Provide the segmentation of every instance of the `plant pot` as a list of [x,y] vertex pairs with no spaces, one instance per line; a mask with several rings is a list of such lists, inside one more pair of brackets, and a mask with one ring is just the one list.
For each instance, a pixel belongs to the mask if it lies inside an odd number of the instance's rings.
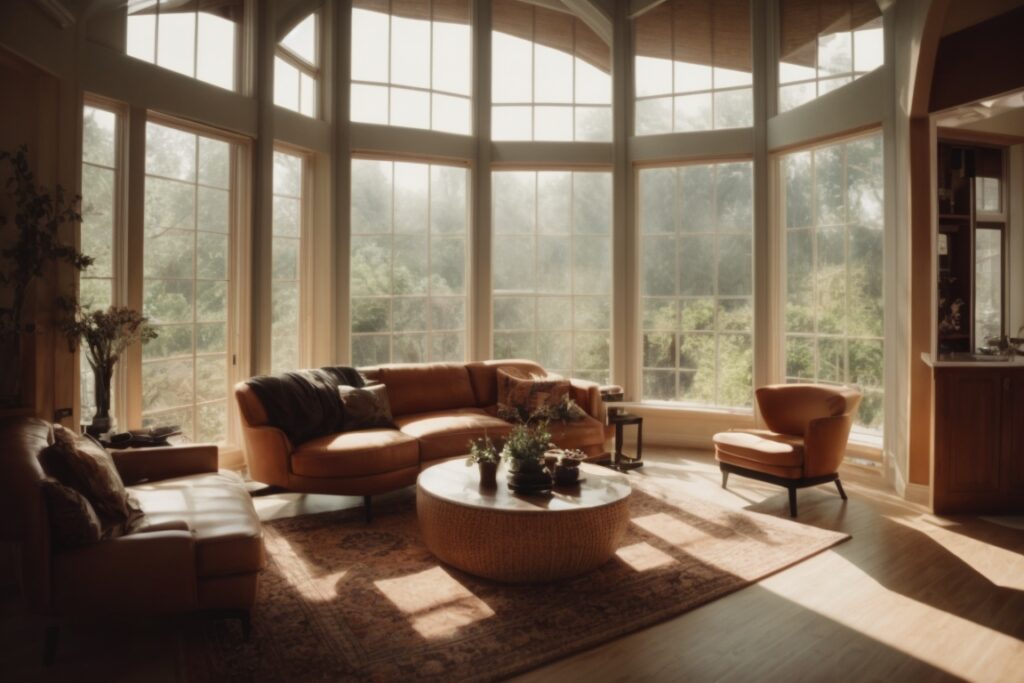
[[551,473],[540,460],[512,460],[509,467],[508,485],[511,490],[524,493],[535,493],[549,491],[553,484]]
[[579,469],[578,465],[568,466],[560,465],[556,467],[554,474],[556,485],[568,486],[575,484],[579,478]]
[[495,462],[479,462],[478,464],[480,479],[480,487],[493,488],[497,485],[496,477],[499,463]]

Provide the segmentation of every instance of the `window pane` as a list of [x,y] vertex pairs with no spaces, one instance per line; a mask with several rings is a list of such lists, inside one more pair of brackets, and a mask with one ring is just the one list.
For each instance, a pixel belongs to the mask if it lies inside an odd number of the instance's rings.
[[436,164],[353,159],[352,166],[352,228],[351,285],[352,363],[360,365],[388,362],[455,361],[464,359],[466,270],[467,258],[467,169]]
[[640,269],[642,281],[643,399],[668,400],[733,408],[746,408],[752,405],[753,310],[752,201],[752,164],[748,162],[641,169],[639,176],[639,211],[642,231],[650,235],[641,240]]
[[374,11],[364,8],[353,8],[351,46],[351,121],[434,130],[466,135],[471,134],[472,37],[469,0],[449,0],[442,4],[428,0],[405,0],[400,3],[378,3]]
[[276,57],[275,62],[274,89],[274,100],[275,104],[293,111],[299,111],[299,71],[280,57]]
[[496,0],[492,5],[492,104],[492,138],[496,140],[607,141],[611,139],[611,86],[609,48],[585,23],[569,14],[554,11],[516,0]]
[[1002,299],[1003,277],[1003,231],[999,229],[978,228],[975,232],[975,299],[974,303],[975,317],[974,326],[977,347],[987,346],[987,339],[1001,336],[1003,329],[1003,303]]
[[688,0],[669,0],[655,6],[633,21],[635,96],[635,135],[648,135],[672,132],[688,132],[753,126],[753,118],[750,8],[747,2],[692,2]]
[[610,379],[611,275],[611,173],[574,171],[499,171],[492,174],[494,223],[493,254],[494,337],[493,358],[523,357],[533,359],[552,372],[582,376],[605,383]]
[[[317,16],[314,12],[300,22],[281,40],[281,44],[287,48],[293,53],[310,64],[316,65],[318,61],[316,50],[317,44]],[[353,16],[359,11],[355,10]]]
[[128,55],[229,90],[235,90],[238,25],[242,20],[243,3],[230,3],[224,7],[214,7],[207,11],[198,11],[197,3],[177,0],[153,0],[144,2],[127,2],[126,51]]
[[780,0],[779,111],[783,112],[803,104],[840,87],[884,64],[883,32],[881,12],[875,0],[854,0],[848,3],[836,3],[831,0]]
[[863,403],[857,417],[858,427],[878,431],[882,430],[883,340],[883,236],[882,135],[874,134],[847,142],[785,155],[779,159],[785,243],[785,289],[786,371],[787,381],[827,382],[858,385],[871,402]]
[[151,123],[147,125],[145,205],[145,236],[143,246],[143,312],[158,328],[159,338],[144,348],[142,378],[144,424],[180,424],[188,437],[194,440],[223,441],[227,438],[226,401],[229,379],[226,349],[226,326],[230,317],[228,287],[230,269],[231,199],[229,161],[232,155],[229,143]]

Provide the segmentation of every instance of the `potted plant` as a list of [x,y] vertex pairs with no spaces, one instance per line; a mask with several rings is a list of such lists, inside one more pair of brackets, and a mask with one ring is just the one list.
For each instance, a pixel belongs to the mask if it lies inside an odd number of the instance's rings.
[[494,488],[497,484],[496,479],[497,471],[501,458],[499,449],[487,435],[482,438],[470,441],[470,454],[466,461],[467,467],[477,463],[479,470],[481,486]]
[[114,368],[121,355],[129,346],[137,341],[145,344],[157,337],[157,333],[148,323],[148,319],[130,308],[113,306],[105,310],[83,310],[77,303],[69,304],[68,314],[62,326],[69,343],[69,349],[73,352],[81,341],[85,347],[86,359],[93,371],[96,411],[88,431],[95,435],[108,432],[112,426],[110,411],[111,382]]
[[[59,184],[52,193],[47,188],[38,186],[29,165],[27,147],[22,145],[15,153],[0,150],[0,162],[7,161],[10,167],[10,176],[6,183],[8,197],[14,208],[15,235],[0,252],[0,289],[7,290],[0,306],[0,354],[3,358],[4,368],[0,375],[0,405],[16,405],[21,402],[22,356],[23,336],[36,331],[31,316],[25,321],[25,308],[30,290],[35,280],[44,276],[49,265],[54,262],[63,262],[80,271],[92,264],[93,260],[59,239],[60,228],[68,223],[76,224],[82,222],[79,210],[80,196],[68,196]],[[0,214],[0,229],[8,224],[8,217]]]
[[509,487],[515,491],[536,492],[549,490],[552,485],[551,472],[545,467],[544,456],[549,447],[551,435],[547,430],[547,423],[542,421],[532,424],[518,424],[514,426],[502,450],[502,458],[509,463]]
[[564,486],[573,485],[579,481],[579,466],[586,457],[582,450],[575,449],[568,449],[561,452],[558,463],[555,468],[554,475],[556,483]]

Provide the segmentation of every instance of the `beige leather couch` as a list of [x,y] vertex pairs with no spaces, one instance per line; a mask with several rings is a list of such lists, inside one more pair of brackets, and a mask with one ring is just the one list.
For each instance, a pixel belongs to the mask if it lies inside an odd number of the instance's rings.
[[238,474],[217,471],[217,446],[203,445],[113,451],[115,463],[127,487],[137,497],[146,515],[143,527],[129,535],[64,550],[52,544],[46,503],[40,485],[45,476],[37,457],[54,439],[51,425],[39,419],[22,418],[0,422],[0,479],[5,493],[0,498],[0,539],[20,546],[21,578],[27,603],[34,611],[50,618],[45,655],[51,660],[56,647],[56,626],[63,617],[137,614],[147,615],[209,610],[242,619],[244,633],[248,633],[249,611],[255,602],[258,576],[265,562],[261,524]]
[[[527,360],[507,360],[456,364],[403,364],[360,369],[366,378],[385,384],[397,429],[370,429],[328,435],[294,446],[282,431],[267,424],[267,413],[251,388],[243,382],[235,386],[245,440],[247,462],[252,479],[291,491],[370,496],[414,484],[421,468],[439,460],[467,454],[469,440],[487,435],[500,438],[508,434],[513,425],[497,417],[497,367],[514,366],[536,374],[545,374],[544,368]],[[581,421],[548,425],[554,442],[562,447],[580,449],[591,456],[602,455],[608,434],[598,384],[573,379],[573,398],[589,414]]]

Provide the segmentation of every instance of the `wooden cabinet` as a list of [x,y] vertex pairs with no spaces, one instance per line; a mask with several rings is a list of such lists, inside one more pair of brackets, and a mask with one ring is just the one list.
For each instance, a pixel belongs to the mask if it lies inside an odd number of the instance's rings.
[[932,475],[932,506],[935,513],[1024,513],[1024,366],[1015,362],[1002,367],[935,367]]

